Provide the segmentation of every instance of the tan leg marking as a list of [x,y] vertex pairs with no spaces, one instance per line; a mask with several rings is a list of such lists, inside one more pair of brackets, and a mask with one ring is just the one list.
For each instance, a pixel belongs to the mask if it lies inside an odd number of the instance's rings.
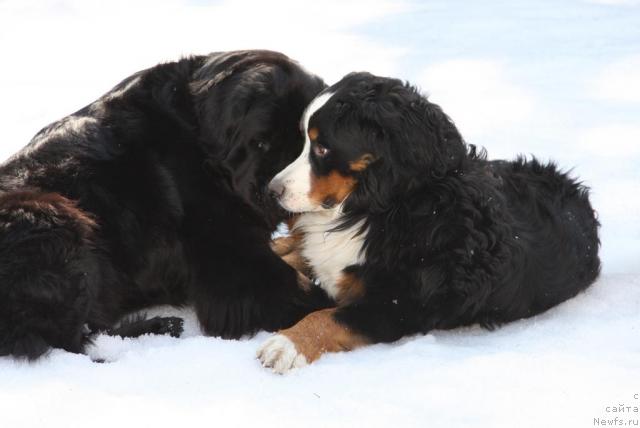
[[283,257],[289,254],[296,249],[299,243],[299,239],[292,235],[284,237],[281,237],[274,240],[270,243],[271,248],[278,256]]
[[303,289],[307,289],[312,285],[309,279],[312,275],[311,268],[306,259],[302,256],[303,234],[300,230],[295,230],[295,223],[297,217],[287,220],[290,232],[289,236],[278,238],[272,241],[271,245],[271,249],[289,265],[300,273],[299,282]]
[[298,271],[298,272],[307,277],[312,277],[313,275],[311,267],[306,259],[302,255],[301,248],[298,248],[281,258],[285,261],[285,262]]
[[286,219],[285,222],[290,232],[290,235],[276,239],[271,242],[271,248],[277,255],[282,257],[300,248],[302,243],[303,234],[295,229],[295,225],[300,216],[298,215]]
[[302,250],[301,233],[290,236],[275,239],[271,244],[271,248],[277,255],[281,257],[283,261],[293,268],[298,272],[298,283],[302,289],[309,290],[312,285],[310,278],[312,275],[312,271],[310,266],[306,260],[302,255]]
[[335,307],[314,312],[308,315],[291,328],[278,332],[291,340],[295,346],[296,350],[305,357],[308,363],[315,361],[323,354],[329,352],[334,352],[349,351],[365,345],[370,342],[364,337],[354,332],[347,327],[337,322],[333,316],[336,310]]
[[339,290],[336,300],[339,306],[343,306],[348,304],[363,297],[365,293],[364,283],[353,273],[343,273],[337,283],[337,287]]

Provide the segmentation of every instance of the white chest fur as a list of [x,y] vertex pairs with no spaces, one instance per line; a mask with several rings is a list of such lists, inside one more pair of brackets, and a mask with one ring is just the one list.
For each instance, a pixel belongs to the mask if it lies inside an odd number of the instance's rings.
[[302,230],[304,238],[302,254],[309,262],[321,286],[332,298],[336,298],[338,291],[337,285],[343,269],[350,265],[358,264],[364,261],[362,250],[365,233],[356,235],[362,223],[357,224],[353,227],[346,230],[336,231],[329,231],[336,226],[339,215],[338,209],[329,211],[315,212],[303,214],[296,223],[296,229]]

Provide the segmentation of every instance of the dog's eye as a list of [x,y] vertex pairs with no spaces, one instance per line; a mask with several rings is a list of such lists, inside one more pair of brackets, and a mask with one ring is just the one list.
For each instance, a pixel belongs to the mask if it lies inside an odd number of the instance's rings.
[[313,147],[313,151],[316,156],[322,158],[328,155],[329,151],[329,149],[322,145],[317,143],[315,143]]
[[256,147],[261,151],[263,152],[267,152],[270,148],[270,144],[268,142],[260,140],[256,143]]

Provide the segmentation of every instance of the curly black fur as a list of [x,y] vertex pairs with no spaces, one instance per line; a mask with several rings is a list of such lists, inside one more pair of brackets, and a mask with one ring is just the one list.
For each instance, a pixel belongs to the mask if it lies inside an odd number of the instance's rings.
[[307,73],[285,55],[268,51],[240,51],[192,57],[159,65],[132,75],[95,102],[40,131],[28,146],[0,166],[0,355],[36,358],[53,346],[80,353],[89,339],[84,325],[95,331],[108,329],[125,314],[155,304],[193,305],[206,334],[234,338],[263,329],[273,330],[290,324],[323,303],[321,294],[299,291],[295,271],[273,254],[269,246],[271,232],[284,215],[265,189],[273,175],[296,157],[302,146],[297,124],[305,106],[325,86],[320,79]]

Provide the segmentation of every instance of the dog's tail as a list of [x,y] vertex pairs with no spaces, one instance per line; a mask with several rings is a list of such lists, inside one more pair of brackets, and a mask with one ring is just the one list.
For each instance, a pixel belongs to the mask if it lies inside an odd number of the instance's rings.
[[0,195],[0,354],[33,360],[43,355],[51,348],[60,348],[73,352],[82,352],[87,341],[84,328],[90,308],[93,285],[99,273],[95,263],[90,240],[96,223],[73,202],[58,194],[30,190]]

